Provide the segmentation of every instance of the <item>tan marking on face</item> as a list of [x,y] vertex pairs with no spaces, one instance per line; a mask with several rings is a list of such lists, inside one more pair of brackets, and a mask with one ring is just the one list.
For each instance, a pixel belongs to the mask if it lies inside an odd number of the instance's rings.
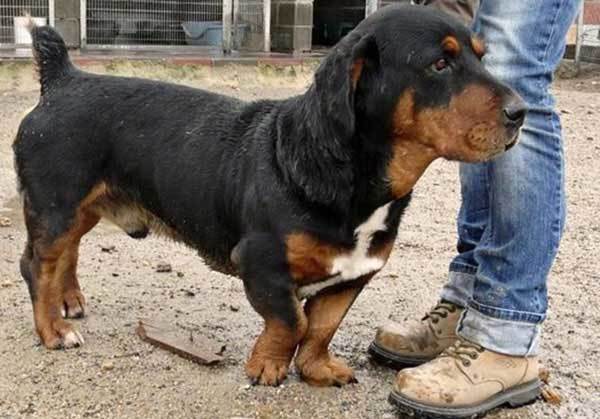
[[353,89],[356,89],[356,87],[360,78],[364,64],[364,59],[357,59],[353,64],[351,70],[351,79],[353,87]]
[[438,156],[433,147],[420,141],[417,130],[417,120],[418,116],[415,112],[414,99],[414,91],[410,88],[401,97],[396,105],[393,117],[393,134],[392,157],[388,163],[387,174],[393,196],[397,199],[403,197],[409,192],[431,162]]
[[486,52],[486,48],[484,42],[479,38],[475,36],[471,37],[471,46],[473,50],[478,58],[482,58],[485,54]]
[[417,119],[420,135],[425,141],[433,146],[438,154],[446,159],[470,162],[477,162],[486,160],[504,150],[506,131],[501,119],[502,99],[489,88],[479,84],[467,85],[462,92],[452,98],[448,106],[444,108],[422,109]]
[[431,162],[439,157],[468,162],[477,162],[487,160],[503,151],[507,133],[501,119],[501,98],[489,88],[478,84],[473,84],[468,86],[460,93],[451,98],[450,102],[447,106],[438,108],[425,108],[417,111],[414,102],[414,92],[410,90],[406,91],[397,102],[393,117],[393,135],[392,157],[388,165],[387,174],[394,197],[400,198],[409,192]]
[[461,50],[461,46],[459,42],[456,37],[449,35],[444,38],[442,42],[442,49],[453,57],[457,57],[460,54]]

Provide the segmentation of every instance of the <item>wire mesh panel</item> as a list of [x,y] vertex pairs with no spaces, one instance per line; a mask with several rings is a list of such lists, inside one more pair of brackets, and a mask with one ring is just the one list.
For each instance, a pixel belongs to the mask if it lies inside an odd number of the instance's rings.
[[265,28],[264,21],[264,0],[237,0],[237,5],[234,4],[235,12],[233,29],[234,31],[234,48],[246,50],[265,50],[265,41],[264,32]]
[[50,13],[49,0],[0,0],[0,46],[7,47],[23,46],[30,42],[25,26],[23,17],[27,14],[35,18],[37,23],[49,24]]
[[155,47],[160,46],[181,46],[188,45],[221,47],[222,41],[222,0],[87,0],[85,14],[85,45],[90,46],[124,47],[143,46]]
[[410,4],[411,2],[411,0],[378,0],[378,8],[384,7],[388,5],[395,4]]
[[600,64],[600,2],[589,2],[584,2],[580,17],[578,21],[577,57],[576,58],[578,62],[581,61]]

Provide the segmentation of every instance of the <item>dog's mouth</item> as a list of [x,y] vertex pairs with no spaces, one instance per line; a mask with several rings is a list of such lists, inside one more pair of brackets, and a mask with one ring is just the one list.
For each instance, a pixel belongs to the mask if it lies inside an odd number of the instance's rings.
[[518,132],[511,140],[509,143],[505,145],[505,149],[504,150],[505,152],[509,150],[515,146],[517,144],[518,140]]
[[509,145],[508,143],[505,147],[505,151],[504,149],[505,152],[509,150],[515,146],[517,142],[515,139],[514,141],[512,141]]

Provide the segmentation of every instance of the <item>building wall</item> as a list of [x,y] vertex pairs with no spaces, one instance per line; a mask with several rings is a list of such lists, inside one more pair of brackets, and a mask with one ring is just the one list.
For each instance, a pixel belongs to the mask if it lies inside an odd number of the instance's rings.
[[55,0],[55,27],[64,39],[68,47],[78,48],[80,45],[80,0]]

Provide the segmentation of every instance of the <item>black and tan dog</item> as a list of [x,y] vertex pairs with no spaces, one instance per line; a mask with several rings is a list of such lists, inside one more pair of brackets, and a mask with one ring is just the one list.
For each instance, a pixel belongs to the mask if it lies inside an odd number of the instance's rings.
[[314,385],[339,385],[354,381],[352,369],[328,353],[328,345],[349,307],[371,277],[385,265],[413,187],[428,165],[437,157],[472,162],[483,161],[501,153],[514,143],[526,111],[520,98],[485,71],[480,61],[484,48],[463,25],[449,17],[424,7],[388,7],[368,18],[336,45],[323,61],[305,94],[284,100],[267,100],[249,103],[205,91],[153,81],[88,74],[73,67],[61,37],[49,27],[32,28],[34,50],[41,81],[41,97],[37,106],[22,120],[14,146],[28,236],[20,268],[29,288],[38,335],[47,348],[73,347],[83,343],[83,338],[64,317],[82,317],[86,304],[76,277],[79,242],[103,217],[115,222],[133,238],[142,238],[151,230],[177,239],[198,250],[213,269],[240,275],[251,304],[266,322],[246,365],[247,375],[263,385],[281,384],[295,353],[297,369],[305,380]]

